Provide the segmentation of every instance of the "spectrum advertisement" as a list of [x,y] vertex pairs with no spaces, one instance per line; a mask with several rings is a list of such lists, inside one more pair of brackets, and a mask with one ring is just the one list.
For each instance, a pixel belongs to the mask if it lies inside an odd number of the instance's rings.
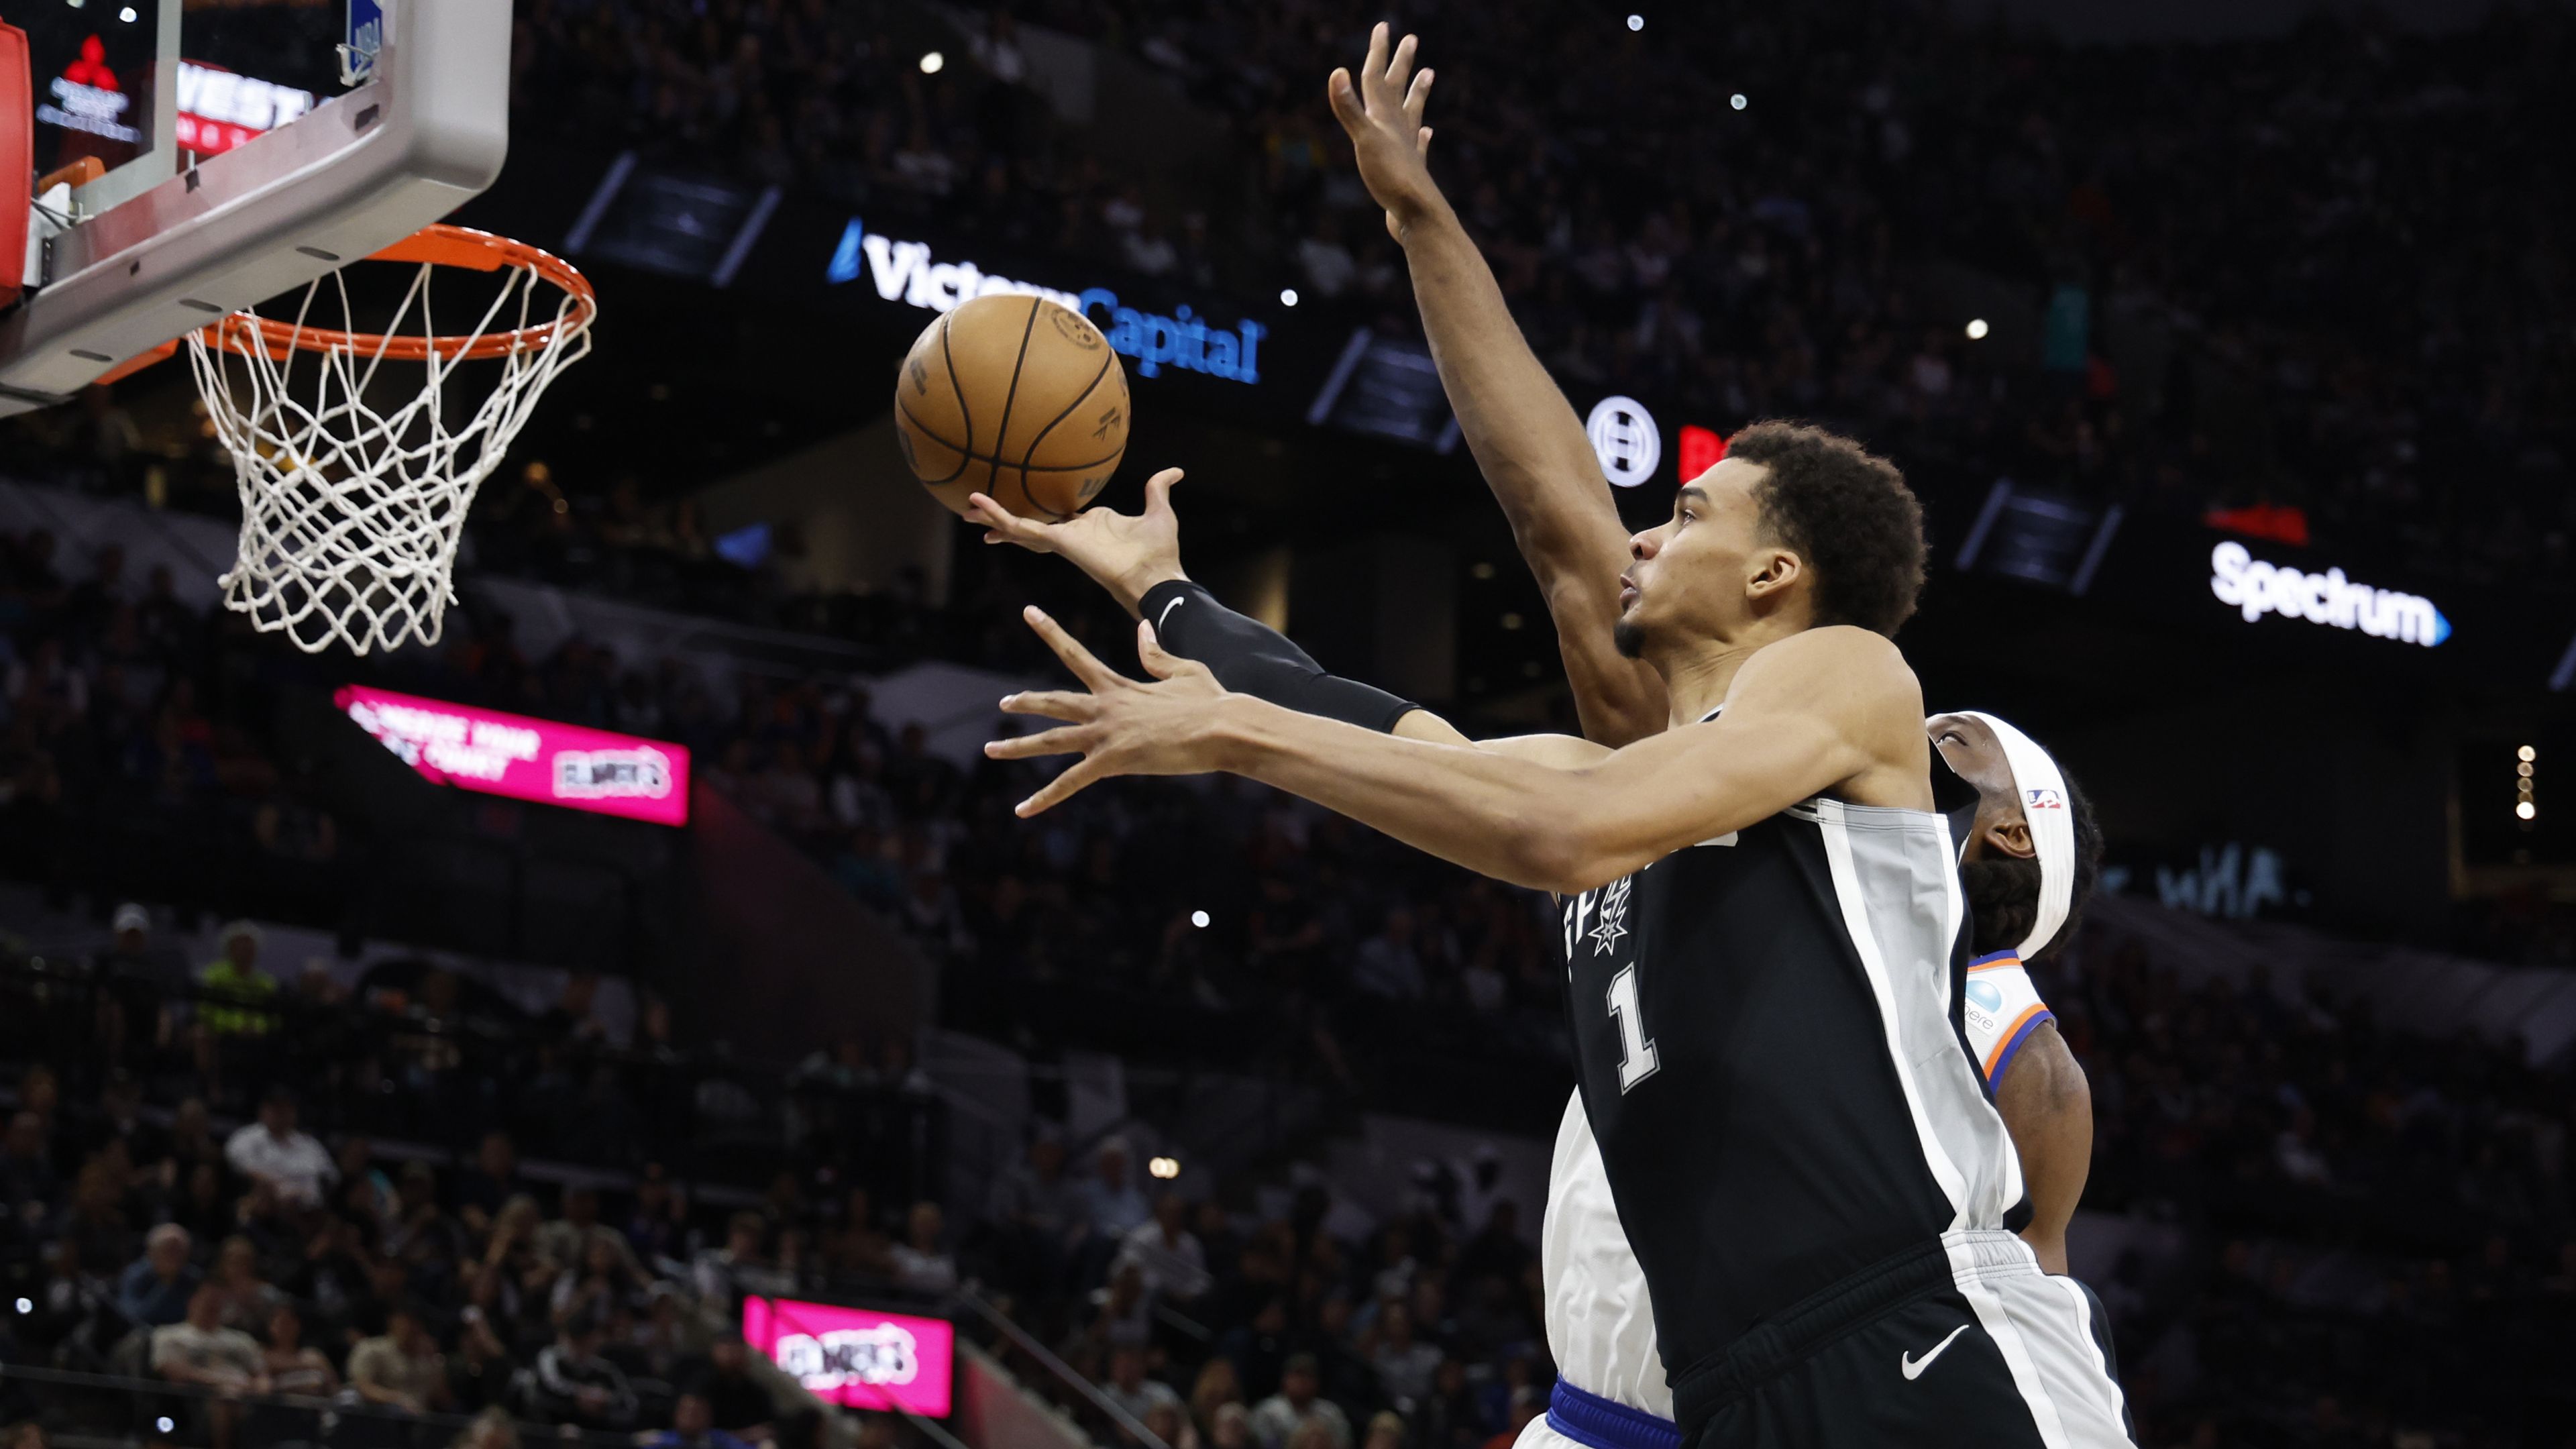
[[675,826],[686,824],[689,756],[684,746],[358,686],[347,686],[333,696],[336,707],[425,778],[437,783],[518,799]]
[[926,1418],[945,1418],[951,1411],[954,1326],[943,1320],[850,1307],[754,1296],[743,1303],[743,1338],[809,1391],[828,1402],[865,1410],[901,1409]]

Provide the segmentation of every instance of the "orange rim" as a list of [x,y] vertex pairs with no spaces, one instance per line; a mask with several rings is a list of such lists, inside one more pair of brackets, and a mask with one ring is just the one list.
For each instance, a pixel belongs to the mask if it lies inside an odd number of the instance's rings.
[[571,314],[539,325],[480,336],[399,336],[331,330],[235,313],[203,329],[207,344],[246,355],[256,347],[276,361],[295,351],[352,351],[360,355],[404,361],[498,359],[555,345],[558,332],[574,335],[589,325],[596,313],[595,291],[585,277],[569,263],[540,248],[476,229],[437,223],[370,256],[367,260],[442,266],[484,272],[516,267],[556,286],[575,301]]

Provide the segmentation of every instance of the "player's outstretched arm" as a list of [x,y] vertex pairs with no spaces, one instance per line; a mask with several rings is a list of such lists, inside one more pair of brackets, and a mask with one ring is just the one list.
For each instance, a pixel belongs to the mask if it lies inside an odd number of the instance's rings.
[[2023,1045],[1995,1100],[2021,1160],[2033,1217],[2021,1234],[2047,1273],[2068,1273],[2066,1235],[2089,1173],[2093,1128],[2089,1083],[2054,1023],[2043,1022]]
[[1406,36],[1389,51],[1389,28],[1379,24],[1358,78],[1338,68],[1328,82],[1331,106],[1352,141],[1363,180],[1387,213],[1389,229],[1403,247],[1433,358],[1463,435],[1501,505],[1547,600],[1586,736],[1614,747],[1662,731],[1668,722],[1662,682],[1644,665],[1621,657],[1611,643],[1629,540],[1580,419],[1520,333],[1489,266],[1430,176],[1424,157],[1432,133],[1421,122],[1433,71],[1413,69],[1416,37]]
[[[1403,738],[1462,745],[1473,743],[1460,730],[1423,707],[1359,681],[1331,674],[1278,631],[1230,609],[1188,578],[1181,565],[1172,489],[1185,475],[1174,467],[1149,478],[1143,512],[1126,516],[1097,506],[1058,523],[1021,518],[981,492],[970,496],[970,505],[985,526],[987,544],[1005,543],[1066,558],[1111,593],[1132,616],[1151,618],[1159,642],[1170,653],[1205,664],[1224,687],[1286,708],[1388,732]],[[1585,763],[1606,750],[1568,736],[1533,736],[1488,742],[1487,747],[1563,763]]]
[[1078,752],[1083,758],[1017,808],[1022,817],[1037,814],[1103,777],[1229,771],[1287,790],[1452,862],[1514,884],[1564,893],[1599,886],[1693,842],[1749,826],[1809,797],[1830,793],[1857,803],[1929,808],[1919,686],[1887,639],[1856,628],[1817,628],[1764,648],[1742,665],[1716,722],[1639,741],[1586,766],[1562,766],[1476,748],[1405,740],[1285,710],[1224,690],[1204,667],[1166,654],[1142,623],[1138,651],[1152,682],[1129,681],[1102,664],[1038,609],[1028,619],[1085,687],[1005,698],[1004,710],[1060,720],[1060,727],[987,745],[987,755],[1007,760]]

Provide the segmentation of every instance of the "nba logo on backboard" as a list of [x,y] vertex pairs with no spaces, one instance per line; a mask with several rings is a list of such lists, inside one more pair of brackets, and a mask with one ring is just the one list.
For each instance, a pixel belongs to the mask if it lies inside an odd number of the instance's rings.
[[2058,791],[2052,788],[2034,788],[2027,791],[2029,809],[2064,809],[2065,805],[2062,797]]
[[383,40],[383,0],[349,0],[346,40],[338,47],[342,84],[355,86],[373,79]]

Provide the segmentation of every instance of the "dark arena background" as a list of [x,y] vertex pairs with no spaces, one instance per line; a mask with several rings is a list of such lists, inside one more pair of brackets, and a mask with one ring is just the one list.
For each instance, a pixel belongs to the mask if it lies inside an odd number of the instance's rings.
[[[2091,1087],[2093,1152],[2070,1265],[2102,1298],[2142,1447],[2576,1445],[2576,472],[2572,19],[2562,4],[1711,3],[1417,0],[1391,13],[1334,0],[517,0],[507,169],[451,219],[555,251],[597,287],[596,353],[562,377],[472,505],[442,639],[392,652],[303,654],[221,606],[240,511],[234,466],[182,365],[141,372],[0,427],[0,1449],[112,1445],[873,1449],[1500,1449],[1549,1401],[1539,1242],[1553,1136],[1574,1077],[1554,908],[1268,789],[1223,776],[1109,782],[1030,822],[1010,809],[1060,766],[987,761],[1001,695],[1065,678],[1018,612],[1032,601],[1132,670],[1129,618],[1064,561],[984,545],[906,471],[888,391],[911,340],[980,276],[1071,293],[1124,356],[1134,432],[1101,506],[1129,513],[1171,465],[1191,575],[1325,662],[1490,735],[1576,728],[1548,605],[1449,410],[1407,276],[1324,93],[1388,19],[1438,72],[1431,165],[1641,529],[1751,421],[1812,419],[1894,459],[1922,500],[1933,553],[1921,610],[1898,638],[1934,709],[1994,709],[2049,744],[2093,800],[2107,852],[2079,930],[2032,968]],[[326,59],[253,43],[199,60],[287,91],[337,93]],[[591,752],[568,804],[506,768],[547,738]],[[184,0],[256,24],[346,3]]]

